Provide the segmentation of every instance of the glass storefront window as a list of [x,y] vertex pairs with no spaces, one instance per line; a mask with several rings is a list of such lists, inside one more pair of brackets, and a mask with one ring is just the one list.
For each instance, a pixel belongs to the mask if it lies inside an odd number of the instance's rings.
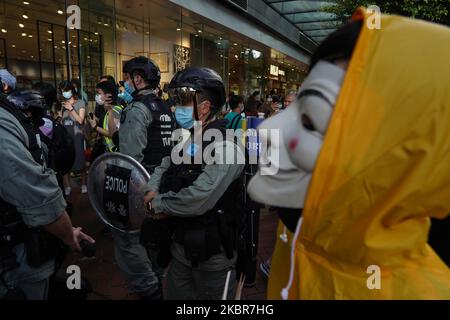
[[241,95],[248,96],[255,91],[262,91],[266,84],[265,77],[265,60],[267,54],[264,49],[256,46],[247,40],[238,38],[235,35],[232,39],[231,44],[232,44],[229,55],[230,67],[229,73],[230,77],[230,92]]
[[0,68],[7,68],[6,62],[7,64],[6,55],[6,40],[2,38],[0,38]]
[[147,1],[140,4],[133,2],[127,3],[123,2],[117,4],[116,13],[116,21],[117,53],[118,60],[117,67],[120,75],[124,63],[134,57],[139,56],[145,56],[152,59],[159,65],[161,72],[161,86],[168,84],[176,70],[177,66],[188,66],[190,58],[190,43],[188,35],[182,28],[182,16],[180,8],[166,1]]
[[185,25],[191,28],[191,41],[193,49],[192,66],[200,66],[210,68],[216,71],[222,78],[227,87],[228,81],[228,71],[229,61],[228,54],[230,46],[230,42],[227,34],[224,32],[205,24],[194,22],[197,20],[192,20],[192,24],[201,26],[201,28],[197,29],[191,25]]
[[[71,30],[66,28],[66,5],[70,5],[73,1],[61,0],[49,0],[44,5],[36,0],[26,1],[2,0],[0,28],[0,67],[8,67],[17,77],[19,86],[30,87],[34,82],[45,81],[57,86],[60,81],[67,79],[79,79],[91,102],[94,98],[96,84],[101,75],[112,75],[118,80],[123,79],[122,70],[123,63],[140,54],[151,58],[158,63],[162,73],[161,86],[165,87],[176,72],[189,66],[202,66],[212,68],[222,76],[228,91],[243,95],[248,95],[257,90],[268,94],[273,88],[280,94],[292,89],[296,90],[303,80],[306,66],[267,47],[207,19],[165,0],[126,1],[118,0],[73,0],[81,7],[81,30]],[[275,65],[282,71],[278,76],[270,75],[270,65]]]
[[[67,1],[59,0],[52,0],[44,5],[37,1],[20,2],[16,1],[4,0],[3,5],[4,10],[1,26],[5,49],[4,60],[10,71],[17,76],[18,86],[30,88],[35,83],[41,81],[47,82],[57,86],[63,80],[74,78],[78,79],[84,74],[95,74],[96,82],[100,74],[102,61],[101,36],[88,33],[89,26],[82,23],[82,30],[75,30],[67,29],[65,25],[66,21],[65,6]],[[93,1],[84,0],[80,1],[82,22],[89,20],[88,11],[83,6],[83,2],[87,4]],[[93,57],[95,68],[87,68],[89,56]],[[83,38],[89,39],[84,43]]]

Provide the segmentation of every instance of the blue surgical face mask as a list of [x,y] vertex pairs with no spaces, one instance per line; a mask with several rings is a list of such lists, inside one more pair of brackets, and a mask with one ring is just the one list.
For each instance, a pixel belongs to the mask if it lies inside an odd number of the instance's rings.
[[73,91],[67,91],[62,93],[63,97],[67,100],[71,99],[73,95],[72,92]]
[[129,93],[125,91],[125,92],[120,93],[119,92],[118,97],[122,99],[127,103],[131,103],[133,101],[133,97]]
[[175,117],[177,122],[182,128],[186,129],[190,129],[192,128],[194,124],[193,113],[193,107],[177,107],[175,113]]
[[132,95],[135,90],[134,86],[132,87],[127,83],[129,82],[125,82],[124,84],[125,92],[126,92],[130,95]]

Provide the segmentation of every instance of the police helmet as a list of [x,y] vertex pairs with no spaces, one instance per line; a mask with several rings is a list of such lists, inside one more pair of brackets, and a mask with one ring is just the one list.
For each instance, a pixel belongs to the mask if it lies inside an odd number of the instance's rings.
[[123,67],[124,72],[129,74],[133,77],[136,73],[140,75],[144,78],[144,80],[148,82],[151,88],[154,89],[159,85],[161,77],[161,73],[159,68],[157,64],[152,60],[145,57],[141,56],[132,59],[125,63],[124,68]]
[[130,68],[130,62],[131,60],[124,62],[122,70],[123,73],[131,73],[129,72]]
[[218,73],[211,69],[202,67],[193,67],[177,72],[175,75],[169,85],[169,94],[172,100],[177,101],[178,98],[181,92],[186,92],[191,91],[204,94],[211,101],[213,108],[213,112],[215,112],[223,106],[226,100],[226,94],[222,78],[220,77]]
[[8,95],[7,100],[17,107],[19,109],[23,111],[35,111],[44,113],[47,106],[44,97],[38,91],[32,90],[17,90]]

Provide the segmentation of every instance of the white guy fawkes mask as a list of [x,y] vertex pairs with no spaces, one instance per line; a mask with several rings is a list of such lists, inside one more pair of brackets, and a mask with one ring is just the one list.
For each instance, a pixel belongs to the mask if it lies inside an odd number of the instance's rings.
[[[314,67],[300,88],[297,100],[293,102],[291,106],[281,113],[266,120],[258,127],[263,148],[260,159],[259,170],[249,183],[248,192],[252,199],[260,203],[283,208],[303,208],[306,195],[315,165],[321,149],[328,126],[341,86],[345,73],[343,69],[331,63],[321,60]],[[271,129],[279,129],[279,141],[272,141]]]

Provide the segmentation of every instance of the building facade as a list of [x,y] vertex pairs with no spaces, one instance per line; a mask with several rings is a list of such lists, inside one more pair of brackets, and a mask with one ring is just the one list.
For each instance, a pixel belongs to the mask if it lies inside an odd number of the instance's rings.
[[[289,90],[297,90],[305,75],[309,57],[316,44],[301,36],[286,20],[262,0],[245,1],[227,0],[218,1],[212,0],[46,0],[36,1],[0,0],[0,68],[7,68],[16,75],[20,86],[29,88],[34,82],[43,81],[56,85],[62,80],[76,78],[80,80],[91,101],[95,92],[94,87],[101,75],[111,75],[118,79],[122,79],[122,66],[129,59],[141,55],[151,58],[158,63],[162,73],[162,87],[168,84],[175,72],[189,66],[205,66],[214,69],[223,77],[229,92],[247,95],[256,90],[266,93],[273,89],[280,95]],[[71,14],[66,8],[76,4],[80,9],[81,29],[68,29],[66,23]]]

